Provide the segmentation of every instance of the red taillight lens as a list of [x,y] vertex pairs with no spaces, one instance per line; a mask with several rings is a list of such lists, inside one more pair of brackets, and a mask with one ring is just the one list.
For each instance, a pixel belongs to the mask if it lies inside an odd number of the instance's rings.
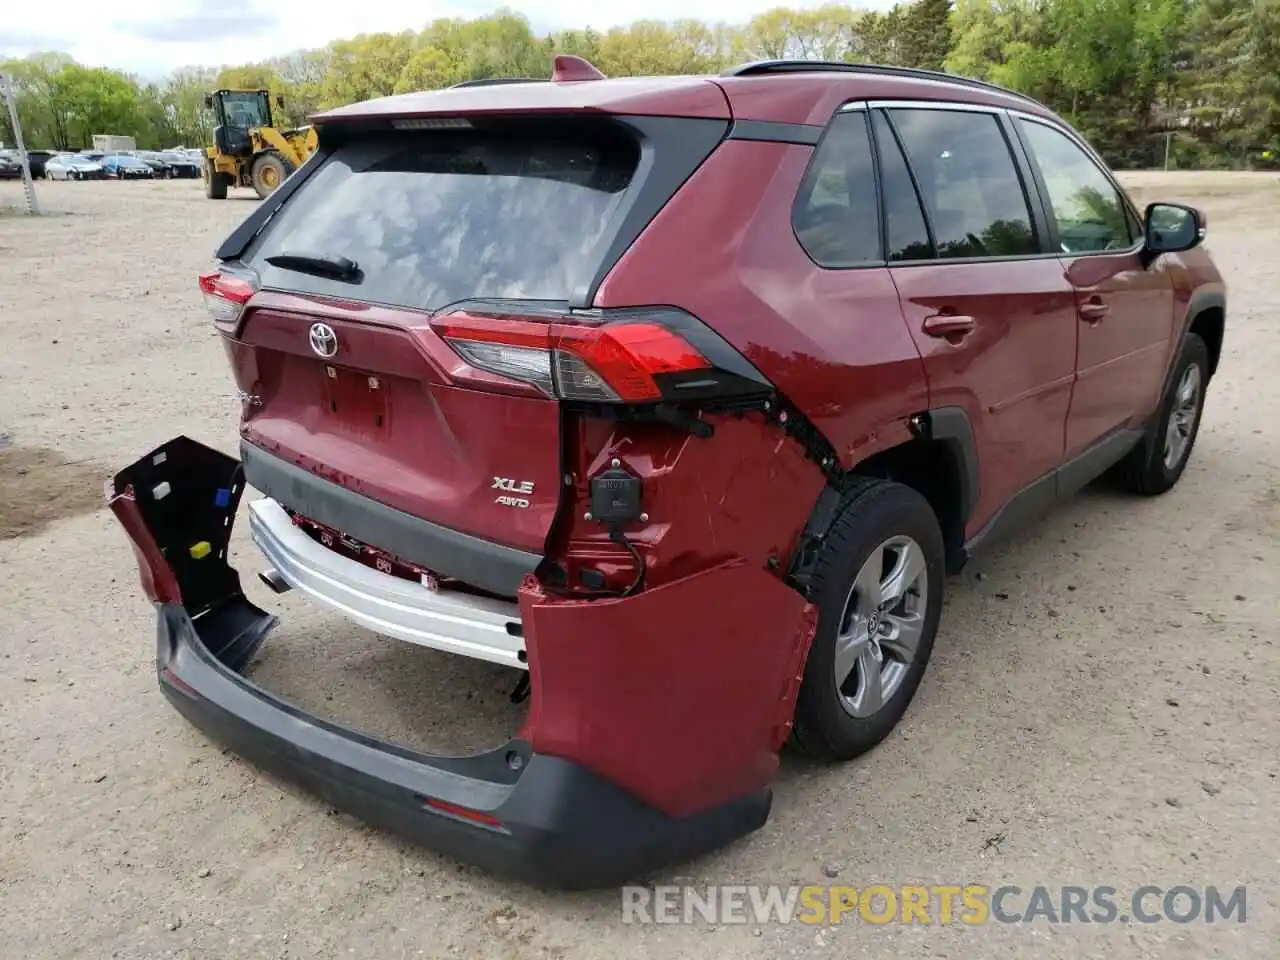
[[256,292],[254,286],[244,279],[215,271],[199,275],[198,281],[206,306],[215,324],[224,329],[233,330],[243,310],[245,304]]
[[[576,393],[595,393],[600,378],[625,402],[660,400],[662,393],[654,378],[656,374],[684,372],[710,368],[710,364],[696,349],[677,334],[655,323],[636,322],[616,324],[597,329],[586,336],[561,336],[559,343],[558,382],[568,385]],[[583,396],[582,399],[605,399],[598,396]]]
[[655,376],[711,369],[712,365],[693,345],[671,329],[641,315],[614,322],[579,322],[574,318],[495,316],[459,311],[432,322],[433,328],[467,363],[479,369],[535,385],[547,395],[561,399],[598,402],[644,403],[660,400],[664,394]]

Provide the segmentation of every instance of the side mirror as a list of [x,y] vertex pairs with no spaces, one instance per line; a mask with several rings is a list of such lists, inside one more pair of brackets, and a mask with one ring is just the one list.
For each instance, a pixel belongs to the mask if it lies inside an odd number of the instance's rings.
[[207,109],[213,109],[213,97],[210,95],[206,95],[204,98],[204,104]]
[[1207,225],[1203,214],[1196,208],[1180,204],[1164,203],[1153,203],[1146,208],[1144,229],[1146,250],[1152,255],[1185,251],[1194,248],[1205,238]]
[[280,108],[284,108],[285,102],[283,95],[277,95],[275,99],[276,106]]

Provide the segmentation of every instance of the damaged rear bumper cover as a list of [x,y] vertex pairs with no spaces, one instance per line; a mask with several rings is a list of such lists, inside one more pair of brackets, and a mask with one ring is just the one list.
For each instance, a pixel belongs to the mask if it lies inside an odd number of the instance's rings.
[[277,620],[244,597],[236,572],[226,563],[227,541],[244,484],[240,462],[181,436],[146,456],[108,481],[108,501],[134,547],[144,590],[158,608],[156,664],[161,691],[192,724],[252,762],[317,794],[331,805],[451,857],[542,886],[576,889],[616,886],[660,868],[701,855],[761,826],[767,818],[772,795],[766,787],[687,816],[672,817],[571,759],[539,753],[519,738],[487,753],[459,758],[422,754],[315,717],[259,687],[242,675]]
[[542,886],[573,889],[619,885],[658,868],[708,851],[760,826],[768,816],[769,798],[757,795],[728,806],[677,821],[651,809],[572,761],[532,753],[517,740],[489,753],[461,759],[423,755],[324,721],[261,690],[214,658],[200,638],[198,627],[179,605],[163,603],[160,607],[157,664],[161,688],[178,711],[198,728],[262,768],[310,790],[332,806],[445,855]]

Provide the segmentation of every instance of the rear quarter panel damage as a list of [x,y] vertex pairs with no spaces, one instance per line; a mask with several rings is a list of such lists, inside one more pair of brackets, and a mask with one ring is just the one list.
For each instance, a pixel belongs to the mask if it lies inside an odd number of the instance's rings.
[[[822,472],[778,426],[755,414],[710,417],[717,430],[711,439],[696,439],[665,426],[581,421],[569,434],[573,506],[549,555],[566,558],[570,584],[579,565],[607,570],[611,587],[625,586],[630,572],[625,554],[585,517],[588,478],[616,458],[643,478],[646,520],[627,532],[646,559],[648,589],[633,597],[584,601],[553,598],[528,581],[520,596],[534,697],[525,734],[537,751],[572,757],[671,814],[685,814],[768,784],[777,768],[777,751],[789,733],[796,689],[816,622],[816,610],[781,577],[825,481]],[[810,147],[732,140],[721,145],[646,229],[601,284],[594,306],[672,305],[688,311],[713,328],[768,377],[831,443],[846,467],[909,438],[908,418],[929,405],[922,362],[903,320],[896,289],[884,267],[839,271],[819,269],[805,254],[791,230],[791,205],[810,158]]]
[[646,561],[646,584],[651,587],[697,573],[719,563],[741,559],[754,567],[784,570],[798,535],[825,482],[818,468],[806,459],[801,448],[758,414],[709,416],[716,432],[711,438],[701,439],[663,424],[616,424],[582,419],[570,425],[567,443],[573,483],[547,555],[565,565],[568,584],[577,584],[581,568],[603,571],[610,589],[623,589],[634,577],[634,562],[601,525],[586,519],[589,503],[589,480],[616,459],[643,482],[642,505],[647,519],[626,528],[628,537]]
[[789,733],[796,691],[817,615],[803,597],[764,568],[735,560],[624,599],[583,601],[549,600],[533,578],[527,579],[519,597],[531,672],[531,707],[522,735],[535,751],[578,761],[671,816],[683,816],[767,787],[777,771],[777,750]]

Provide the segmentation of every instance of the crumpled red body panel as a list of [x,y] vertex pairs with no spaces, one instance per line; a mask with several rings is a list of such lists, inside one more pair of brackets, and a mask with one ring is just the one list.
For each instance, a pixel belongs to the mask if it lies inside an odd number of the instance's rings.
[[531,708],[522,734],[535,751],[577,761],[671,815],[683,816],[768,786],[777,772],[777,749],[790,727],[797,677],[816,623],[811,604],[769,572],[736,561],[625,598],[568,602],[547,597],[528,579],[521,591],[520,603],[531,672]]
[[149,599],[158,603],[183,603],[181,592],[173,569],[163,555],[138,507],[133,488],[129,487],[117,494],[112,481],[108,480],[105,485],[105,494],[108,505],[126,531],[138,566],[142,589]]

